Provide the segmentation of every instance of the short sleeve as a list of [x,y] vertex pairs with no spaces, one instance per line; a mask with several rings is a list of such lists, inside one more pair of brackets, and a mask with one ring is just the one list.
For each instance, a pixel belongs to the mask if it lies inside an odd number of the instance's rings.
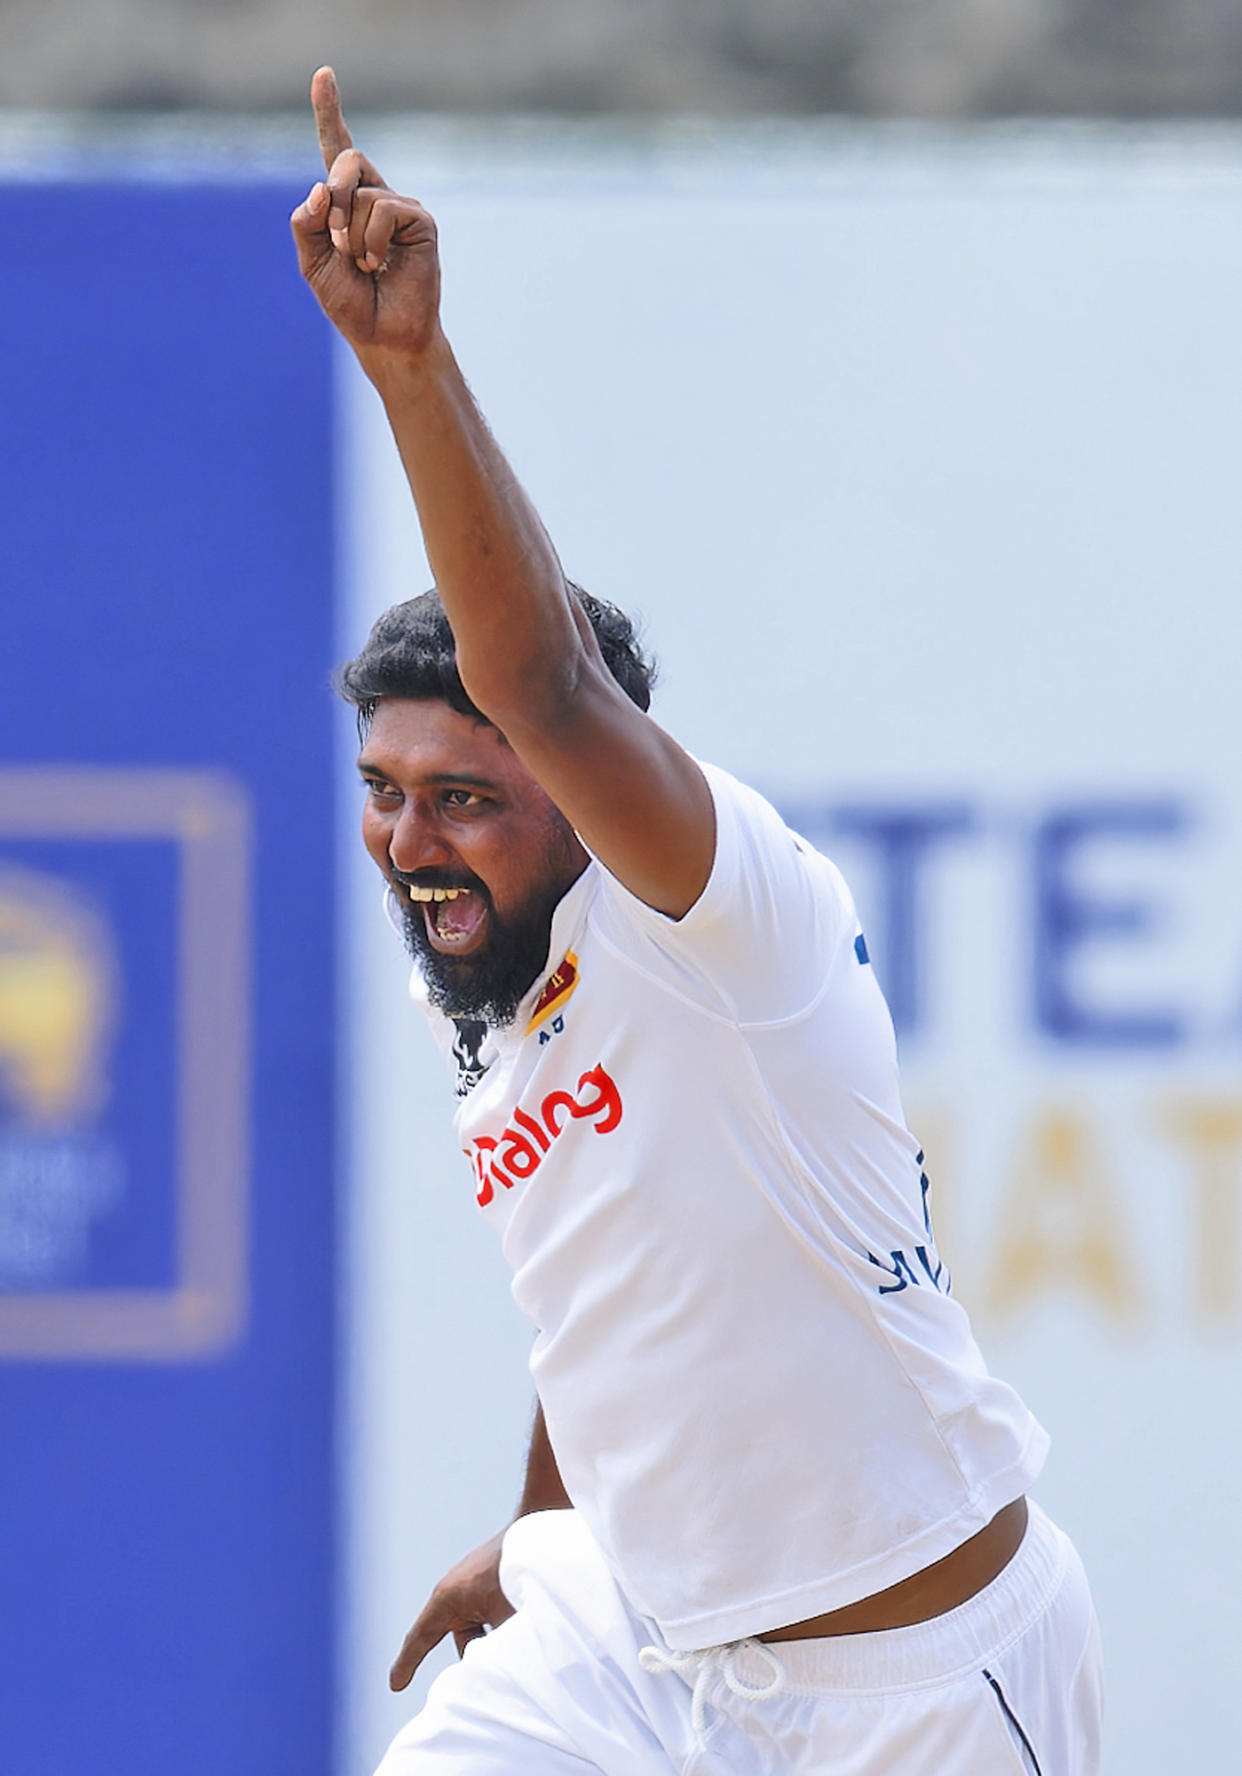
[[634,964],[684,996],[696,998],[707,1008],[740,1023],[776,1022],[797,1017],[820,999],[842,946],[853,943],[860,927],[848,891],[836,867],[788,827],[766,799],[715,766],[703,765],[716,812],[716,849],[710,878],[696,904],[678,921],[647,906],[603,869],[597,916],[602,936]]

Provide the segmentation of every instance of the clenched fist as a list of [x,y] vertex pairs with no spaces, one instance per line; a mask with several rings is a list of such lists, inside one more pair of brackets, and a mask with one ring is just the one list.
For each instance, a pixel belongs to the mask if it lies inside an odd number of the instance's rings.
[[438,336],[440,280],[435,223],[420,203],[391,191],[369,159],[354,148],[343,118],[335,75],[325,66],[312,78],[311,97],[327,179],[316,184],[290,219],[302,272],[329,318],[364,362],[376,351],[420,355]]

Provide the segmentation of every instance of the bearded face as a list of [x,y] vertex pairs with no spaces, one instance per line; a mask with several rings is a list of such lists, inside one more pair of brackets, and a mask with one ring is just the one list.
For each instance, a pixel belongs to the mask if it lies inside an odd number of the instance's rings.
[[496,1028],[512,1024],[519,1005],[548,963],[551,921],[562,891],[548,891],[503,916],[497,911],[487,886],[477,877],[466,880],[460,872],[432,870],[411,878],[398,871],[389,872],[399,903],[405,943],[425,981],[431,1003],[451,1018],[476,1018]]
[[408,947],[426,981],[432,1003],[452,1017],[482,1019],[495,1027],[512,1023],[522,999],[548,964],[551,923],[555,907],[589,860],[570,825],[530,775],[497,729],[435,700],[383,699],[377,705],[358,764],[366,790],[363,841],[397,896]]

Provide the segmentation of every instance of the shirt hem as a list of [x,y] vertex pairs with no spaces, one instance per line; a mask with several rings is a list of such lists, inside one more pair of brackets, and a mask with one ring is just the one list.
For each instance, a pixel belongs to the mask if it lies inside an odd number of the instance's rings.
[[667,1646],[674,1652],[694,1652],[754,1637],[856,1603],[910,1577],[945,1556],[984,1527],[1006,1505],[1024,1494],[1037,1478],[1050,1445],[1047,1433],[1039,1426],[1020,1463],[989,1481],[987,1489],[954,1514],[904,1544],[844,1573],[746,1604],[669,1621],[652,1615]]

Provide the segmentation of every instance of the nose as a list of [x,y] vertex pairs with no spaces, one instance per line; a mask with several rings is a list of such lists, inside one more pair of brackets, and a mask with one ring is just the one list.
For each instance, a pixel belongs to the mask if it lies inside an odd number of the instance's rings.
[[413,874],[421,869],[446,867],[458,861],[451,845],[447,843],[433,814],[415,798],[409,798],[403,804],[394,825],[388,845],[389,856],[394,868],[405,874]]

